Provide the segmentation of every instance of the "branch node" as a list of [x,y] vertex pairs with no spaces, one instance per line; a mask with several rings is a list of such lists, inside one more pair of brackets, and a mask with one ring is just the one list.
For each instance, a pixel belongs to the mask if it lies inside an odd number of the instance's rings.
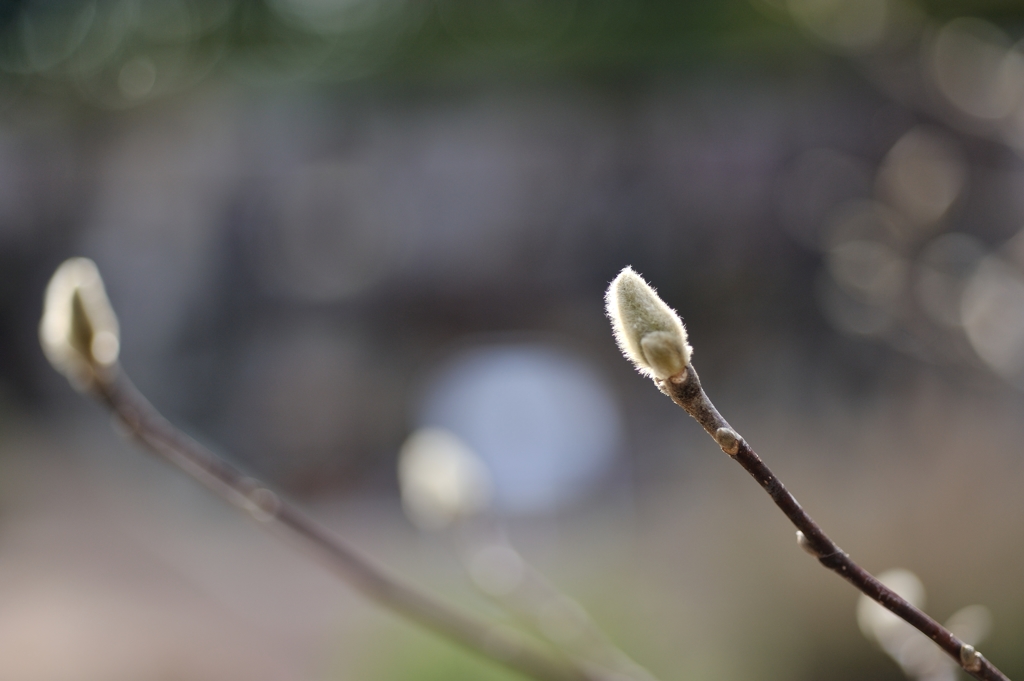
[[798,530],[796,533],[797,542],[801,549],[810,555],[816,558],[820,558],[821,557],[818,551],[813,546],[808,538],[802,531]]
[[983,658],[983,655],[976,650],[971,644],[962,644],[960,652],[960,661],[963,668],[969,672],[977,672],[981,670]]
[[728,427],[717,428],[714,436],[716,441],[725,452],[731,456],[736,455],[739,450],[741,439],[739,435],[732,429]]
[[262,485],[259,481],[252,478],[245,478],[239,485],[243,495],[240,505],[257,520],[261,522],[266,522],[276,519],[279,513],[281,505],[280,499],[276,493]]
[[661,378],[655,377],[653,380],[659,391],[667,396],[672,397],[673,393],[673,386],[679,386],[684,384],[689,378],[688,366],[677,373],[667,378]]

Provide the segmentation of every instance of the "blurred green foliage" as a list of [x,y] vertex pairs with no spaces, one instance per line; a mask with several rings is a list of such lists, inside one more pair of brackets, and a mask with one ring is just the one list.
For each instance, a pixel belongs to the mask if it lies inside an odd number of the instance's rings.
[[[96,82],[120,76],[121,87],[139,69],[124,71],[133,58],[153,59],[159,80],[172,70],[176,75],[175,91],[216,72],[242,72],[260,79],[310,79],[329,82],[371,78],[416,83],[487,78],[559,77],[630,80],[737,60],[789,69],[800,68],[801,58],[817,50],[793,24],[782,0],[694,0],[690,2],[609,0],[437,0],[431,4],[406,0],[354,0],[343,4],[310,0],[245,0],[189,1],[111,0],[64,2],[23,1],[0,4],[0,69],[8,74],[7,90],[20,84],[50,95],[65,86],[111,105]],[[923,8],[938,20],[968,14],[998,23],[1011,31],[1024,20],[1024,3],[1002,1],[960,2],[934,0]]]
[[[459,648],[431,633],[408,626],[400,625],[388,628],[387,633],[374,638],[364,659],[365,678],[373,678],[382,681],[519,681],[522,677],[502,667],[496,663]],[[335,678],[342,679],[352,672],[351,661],[345,660]]]

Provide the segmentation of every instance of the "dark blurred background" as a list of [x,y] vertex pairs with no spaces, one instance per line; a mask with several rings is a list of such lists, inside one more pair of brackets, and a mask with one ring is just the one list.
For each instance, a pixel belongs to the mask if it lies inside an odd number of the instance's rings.
[[494,476],[494,509],[526,556],[587,607],[612,638],[663,680],[905,679],[902,669],[856,628],[856,593],[799,552],[784,518],[701,431],[617,354],[602,307],[605,286],[628,263],[644,275],[685,319],[708,394],[840,544],[872,572],[902,566],[921,577],[937,620],[975,602],[988,608],[995,626],[980,648],[1010,676],[1024,676],[1024,85],[1024,4],[999,0],[742,0],[639,2],[628,0],[32,0],[0,3],[0,680],[479,679],[508,677],[367,604],[308,560],[117,436],[102,410],[84,401],[45,362],[36,339],[43,289],[56,265],[75,254],[96,260],[122,325],[122,365],[153,402],[186,430],[290,495],[404,577],[485,613],[441,537],[417,531],[402,514],[395,469],[402,442],[421,426],[444,427],[468,442]]

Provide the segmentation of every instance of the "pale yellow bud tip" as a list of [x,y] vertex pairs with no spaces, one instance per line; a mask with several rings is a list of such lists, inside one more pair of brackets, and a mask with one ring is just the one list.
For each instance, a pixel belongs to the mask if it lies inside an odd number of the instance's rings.
[[454,433],[440,428],[422,428],[413,433],[402,447],[399,460],[398,472],[403,505],[410,519],[421,528],[433,530],[446,527],[461,517],[469,517],[486,509],[491,497],[491,482],[489,474],[475,453]]
[[85,258],[71,258],[60,265],[50,280],[45,293],[44,308],[39,330],[41,344],[45,355],[55,369],[66,375],[77,388],[85,387],[100,373],[109,370],[116,364],[119,352],[119,325],[106,294],[99,272],[94,262]]
[[606,294],[606,311],[612,322],[615,337],[619,347],[625,356],[632,361],[640,372],[653,378],[664,379],[677,375],[690,363],[692,349],[688,343],[685,327],[676,312],[661,300],[654,289],[648,284],[630,267],[626,267],[611,283]]

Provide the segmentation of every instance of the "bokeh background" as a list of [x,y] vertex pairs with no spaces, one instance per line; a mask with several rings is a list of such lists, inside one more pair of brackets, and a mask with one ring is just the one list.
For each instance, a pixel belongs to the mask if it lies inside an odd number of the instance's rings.
[[972,603],[986,606],[995,626],[980,648],[1011,677],[1024,677],[1024,51],[1024,5],[1006,0],[651,0],[28,0],[0,3],[0,681],[447,679],[513,678],[374,607],[302,554],[118,436],[102,409],[83,400],[45,363],[36,339],[43,289],[56,264],[75,254],[97,261],[122,324],[122,365],[155,404],[190,433],[280,489],[401,576],[487,616],[502,616],[473,591],[445,534],[418,530],[403,513],[395,471],[402,442],[420,427],[444,427],[466,441],[494,478],[493,512],[524,555],[581,604],[621,647],[663,680],[903,679],[903,671],[856,627],[856,593],[801,552],[781,514],[694,424],[617,355],[601,305],[605,286],[627,263],[646,276],[688,322],[696,365],[711,397],[846,551],[873,572],[901,566],[919,575],[938,620]]

